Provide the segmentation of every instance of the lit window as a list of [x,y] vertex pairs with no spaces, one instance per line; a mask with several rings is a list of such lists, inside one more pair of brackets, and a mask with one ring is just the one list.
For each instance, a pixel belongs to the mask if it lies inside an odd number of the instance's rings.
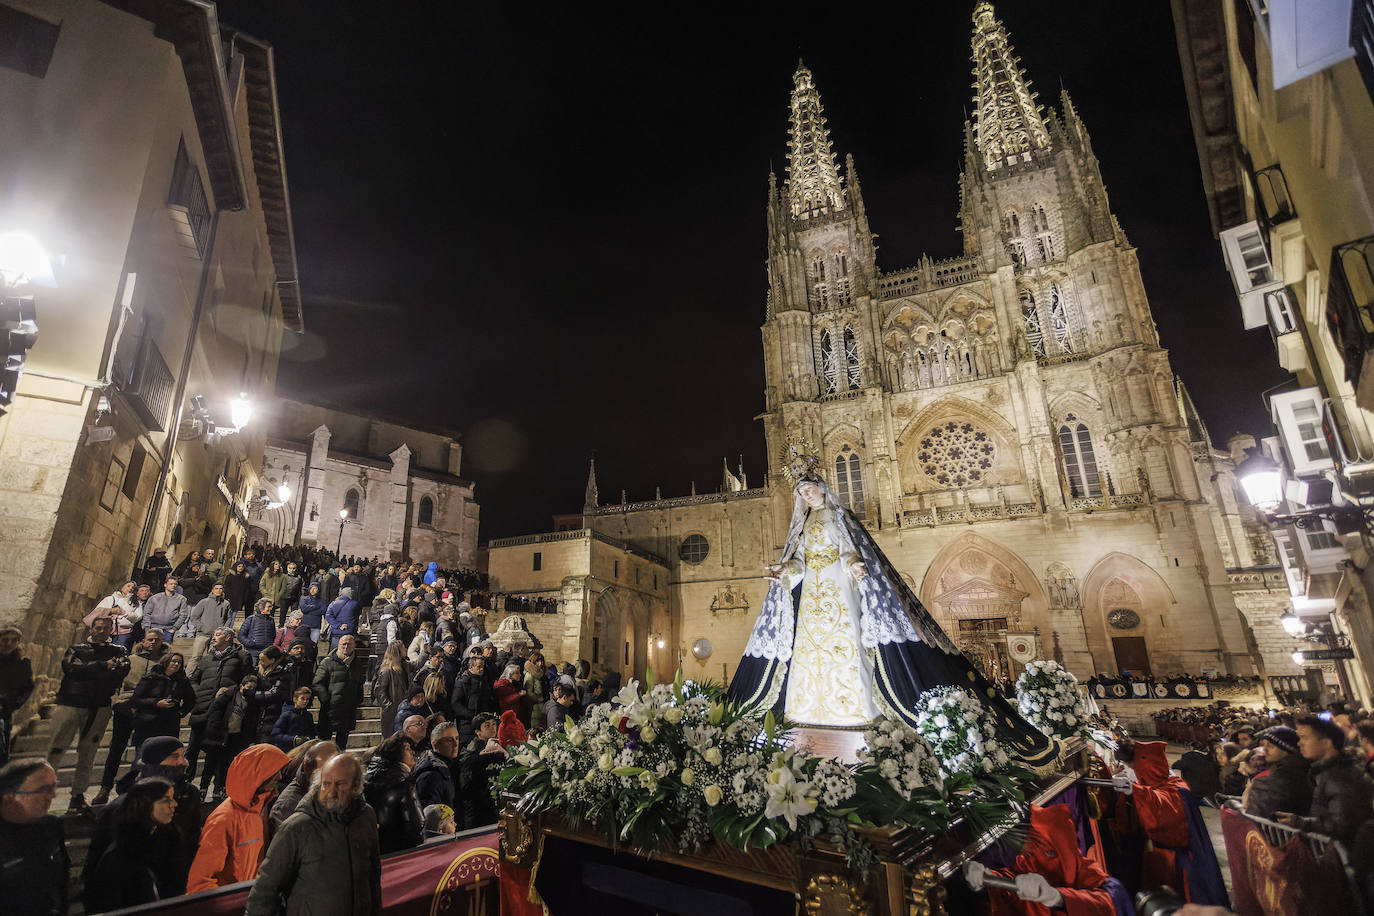
[[1071,498],[1101,496],[1101,487],[1090,433],[1084,424],[1075,422],[1076,418],[1070,413],[1065,424],[1059,428],[1059,438]]

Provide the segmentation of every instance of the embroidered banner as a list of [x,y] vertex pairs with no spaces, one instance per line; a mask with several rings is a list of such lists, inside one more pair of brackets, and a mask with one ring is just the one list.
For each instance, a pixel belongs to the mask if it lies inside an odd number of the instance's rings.
[[[385,856],[382,861],[382,887],[383,907],[388,916],[499,916],[500,904],[497,882],[497,833],[494,826],[480,832],[472,831],[449,840],[435,840],[414,849]],[[228,887],[170,899],[123,912],[155,913],[161,916],[239,916],[244,912],[252,882],[243,882]]]
[[1221,819],[1232,882],[1232,904],[1239,916],[1286,916],[1297,913],[1348,913],[1347,886],[1343,869],[1335,851],[1329,848],[1319,861],[1304,838],[1295,834],[1283,847],[1272,847],[1257,826],[1241,814],[1229,808],[1222,808]]

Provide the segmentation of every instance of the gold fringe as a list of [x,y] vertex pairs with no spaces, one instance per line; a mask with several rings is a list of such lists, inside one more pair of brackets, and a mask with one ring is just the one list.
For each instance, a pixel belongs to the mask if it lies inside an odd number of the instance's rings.
[[542,860],[545,836],[541,831],[538,840],[538,847],[533,865],[531,867],[529,885],[529,890],[527,898],[528,902],[540,905],[543,909],[545,916],[551,916],[548,906],[537,891],[535,886],[538,870]]

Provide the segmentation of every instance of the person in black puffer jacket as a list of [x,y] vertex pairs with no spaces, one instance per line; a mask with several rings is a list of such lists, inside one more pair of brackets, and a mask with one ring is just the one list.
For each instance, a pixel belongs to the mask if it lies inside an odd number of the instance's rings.
[[451,722],[443,722],[436,726],[430,736],[432,749],[425,752],[413,770],[413,780],[422,809],[438,803],[457,810],[462,807],[458,797],[459,755],[460,750],[457,727]]
[[479,655],[468,658],[466,672],[455,680],[451,697],[452,711],[459,728],[464,745],[471,741],[475,733],[474,717],[481,713],[495,714],[498,708],[494,694],[484,676],[485,660]]
[[1309,762],[1301,756],[1297,731],[1280,725],[1263,730],[1256,736],[1264,750],[1268,767],[1251,781],[1244,794],[1245,810],[1247,814],[1270,819],[1279,811],[1305,816],[1309,813],[1312,795]]
[[174,651],[160,662],[151,667],[135,687],[130,702],[134,710],[132,741],[134,748],[140,747],[147,738],[159,736],[177,736],[182,717],[190,713],[195,703],[195,691],[189,678],[186,674],[184,656]]
[[324,615],[327,605],[320,593],[320,587],[318,583],[312,583],[309,587],[308,594],[302,596],[299,603],[302,619],[299,626],[309,632],[309,638],[312,644],[318,643]]
[[269,645],[260,655],[255,673],[259,676],[257,690],[251,699],[252,711],[249,724],[252,728],[248,743],[269,743],[272,730],[282,710],[290,701],[296,686],[296,670],[294,665],[289,665],[279,649]]
[[27,701],[33,692],[35,684],[30,661],[24,657],[20,647],[23,641],[22,632],[17,626],[0,627],[0,767],[7,761],[12,717]]
[[249,653],[255,665],[258,655],[266,648],[272,646],[276,636],[276,627],[272,612],[273,605],[269,599],[264,598],[257,601],[251,614],[245,619],[238,632],[240,642]]
[[175,786],[168,779],[155,776],[140,780],[131,786],[114,818],[112,843],[100,853],[98,864],[87,872],[83,900],[86,913],[100,913],[154,902],[184,893],[185,873],[180,870],[178,853],[183,841],[173,819],[177,807]]
[[423,842],[423,812],[410,776],[415,756],[405,735],[397,734],[381,742],[368,764],[364,777],[364,796],[378,818],[380,847],[383,854],[415,847]]
[[253,670],[247,653],[235,643],[232,628],[222,627],[215,631],[209,647],[199,660],[191,679],[195,692],[196,701],[190,719],[190,738],[186,751],[189,766],[187,779],[193,779],[197,770],[197,763],[211,705],[222,687],[237,687],[244,676]]
[[56,769],[65,750],[75,739],[77,746],[77,759],[72,781],[70,809],[79,814],[89,809],[84,795],[90,779],[95,753],[111,717],[111,698],[120,685],[130,665],[127,650],[110,641],[112,625],[109,617],[99,617],[90,622],[88,640],[69,647],[62,660],[63,678],[50,716],[53,723],[52,740],[48,755],[50,765]]

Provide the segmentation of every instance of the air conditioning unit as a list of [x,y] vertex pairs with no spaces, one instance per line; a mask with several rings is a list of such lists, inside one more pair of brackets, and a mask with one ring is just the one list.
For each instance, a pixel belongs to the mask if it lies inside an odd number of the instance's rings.
[[1243,323],[1246,330],[1261,327],[1269,323],[1268,306],[1264,295],[1273,290],[1282,289],[1284,285],[1276,276],[1265,236],[1257,221],[1252,221],[1223,231],[1220,236],[1226,263],[1241,303]]

